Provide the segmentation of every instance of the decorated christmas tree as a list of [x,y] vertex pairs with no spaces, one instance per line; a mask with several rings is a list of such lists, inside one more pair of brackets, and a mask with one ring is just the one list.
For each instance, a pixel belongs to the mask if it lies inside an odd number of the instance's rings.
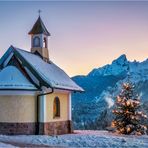
[[125,83],[123,83],[123,85],[122,90],[120,94],[116,97],[116,100],[115,109],[112,111],[115,116],[115,118],[112,122],[112,126],[115,130],[117,133],[124,134],[128,134],[141,135],[146,133],[147,128],[146,126],[142,124],[142,120],[143,122],[147,117],[140,109],[141,104],[140,103],[140,99],[138,95],[136,93],[135,95],[134,89],[135,89],[133,84],[129,81]]

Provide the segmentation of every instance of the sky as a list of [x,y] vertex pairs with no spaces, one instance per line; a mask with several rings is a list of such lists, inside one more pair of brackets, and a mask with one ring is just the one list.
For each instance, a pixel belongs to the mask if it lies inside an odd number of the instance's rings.
[[30,37],[28,33],[37,19],[38,17],[38,10],[41,9],[42,10],[41,17],[46,27],[51,34],[51,36],[49,39],[49,53],[50,59],[60,67],[71,76],[80,75],[87,75],[93,68],[97,68],[102,66],[111,62],[122,54],[126,54],[128,59],[132,61],[136,59],[138,61],[142,61],[148,59],[148,2],[126,2],[128,1],[120,2],[86,2],[82,1],[68,2],[34,2],[36,1],[28,2],[0,2],[0,58],[8,48],[11,45],[30,51],[31,43]]

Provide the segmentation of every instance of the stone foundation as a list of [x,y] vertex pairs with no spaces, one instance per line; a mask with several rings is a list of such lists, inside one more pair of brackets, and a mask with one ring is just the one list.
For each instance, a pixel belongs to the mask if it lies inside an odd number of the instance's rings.
[[41,123],[12,123],[0,122],[0,134],[9,135],[33,135],[37,134],[44,135],[57,135],[71,133],[73,132],[72,121],[68,121],[70,120],[66,121],[62,121]]
[[37,131],[37,123],[10,123],[0,122],[0,134],[9,135],[35,135]]
[[56,121],[58,122],[39,123],[39,134],[42,135],[58,135],[72,133],[73,131],[72,125],[72,121]]

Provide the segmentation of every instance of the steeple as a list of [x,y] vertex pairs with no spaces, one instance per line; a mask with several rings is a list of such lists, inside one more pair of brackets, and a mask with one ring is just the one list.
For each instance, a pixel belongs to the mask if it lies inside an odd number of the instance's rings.
[[32,28],[28,34],[30,35],[34,35],[33,34],[35,35],[36,34],[43,34],[49,36],[50,36],[50,34],[46,28],[40,16],[39,16],[37,20]]
[[28,34],[31,35],[31,51],[32,53],[40,55],[43,59],[44,61],[48,61],[49,60],[48,45],[48,38],[50,35],[50,34],[46,28],[40,16],[40,12],[39,11],[39,16],[37,20]]

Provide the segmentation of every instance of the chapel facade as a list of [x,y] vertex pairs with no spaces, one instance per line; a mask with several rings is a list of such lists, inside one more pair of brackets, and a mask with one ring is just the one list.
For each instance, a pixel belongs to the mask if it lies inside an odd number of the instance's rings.
[[0,60],[0,134],[25,134],[29,135],[40,134],[51,135],[72,133],[73,129],[72,127],[71,110],[71,92],[81,92],[84,90],[74,82],[64,71],[51,61],[49,57],[48,42],[48,38],[51,34],[49,33],[42,20],[40,15],[37,20],[28,34],[31,36],[31,48],[30,52],[26,50],[15,47],[11,45],[5,53]]

